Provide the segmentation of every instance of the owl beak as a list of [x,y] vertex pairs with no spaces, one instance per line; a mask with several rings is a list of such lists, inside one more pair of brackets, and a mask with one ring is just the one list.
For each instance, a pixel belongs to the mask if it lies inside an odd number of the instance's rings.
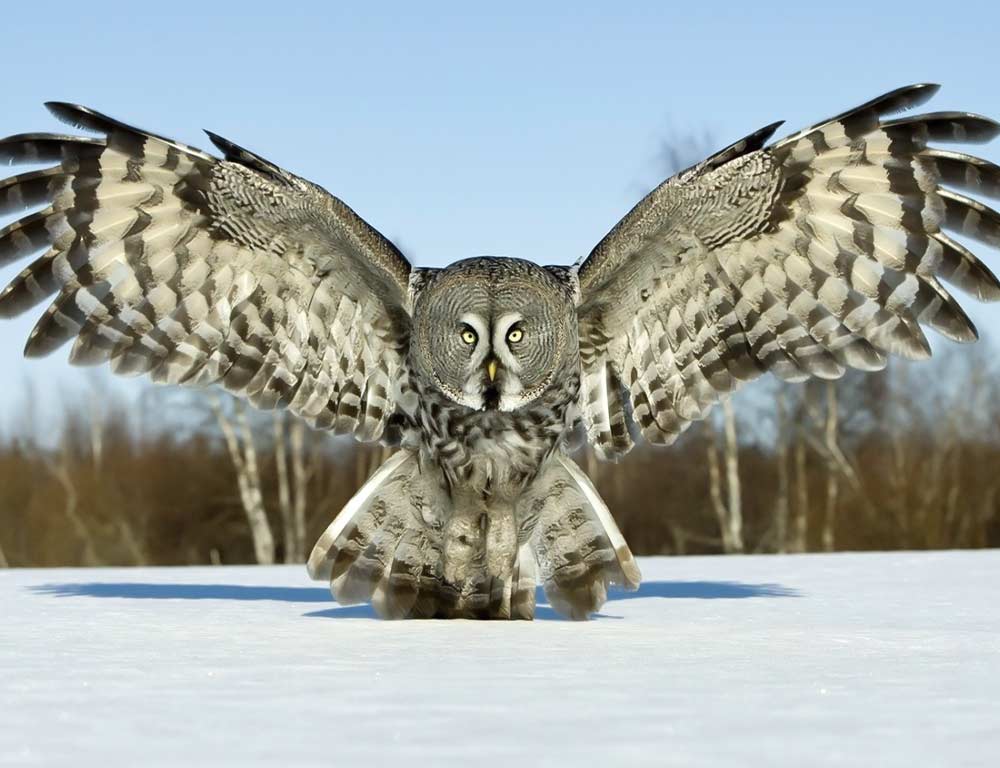
[[490,382],[492,382],[495,380],[498,368],[498,362],[495,358],[491,358],[487,364],[487,371]]

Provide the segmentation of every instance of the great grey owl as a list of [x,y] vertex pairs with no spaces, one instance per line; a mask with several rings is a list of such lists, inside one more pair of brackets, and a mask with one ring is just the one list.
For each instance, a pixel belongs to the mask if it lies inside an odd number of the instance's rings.
[[836,379],[848,369],[880,370],[890,354],[919,359],[931,354],[921,323],[956,341],[973,341],[977,332],[942,280],[984,301],[1000,299],[1000,283],[972,253],[944,230],[1000,247],[1000,214],[944,186],[999,197],[1000,168],[975,157],[928,146],[935,141],[982,142],[997,136],[1000,124],[960,111],[889,118],[930,98],[937,85],[903,87],[820,124],[767,144],[780,123],[766,126],[666,181],[637,204],[586,257],[571,267],[545,267],[509,258],[477,257],[440,269],[413,268],[396,248],[335,196],[225,139],[209,133],[224,158],[131,127],[84,107],[50,102],[53,115],[100,137],[22,134],[0,141],[1,159],[42,167],[0,182],[1,212],[43,206],[0,231],[0,263],[40,253],[0,295],[0,315],[15,316],[56,295],[27,339],[26,356],[45,355],[73,338],[72,363],[110,362],[114,371],[177,384],[219,384],[261,408],[288,408],[317,428],[400,446],[321,535],[307,566],[344,603],[371,601],[383,617],[533,617],[537,582],[557,611],[579,619],[601,607],[609,585],[636,588],[640,572],[609,511],[565,449],[577,426],[604,457],[623,457],[637,438],[667,444],[737,387],[769,370],[785,380]]

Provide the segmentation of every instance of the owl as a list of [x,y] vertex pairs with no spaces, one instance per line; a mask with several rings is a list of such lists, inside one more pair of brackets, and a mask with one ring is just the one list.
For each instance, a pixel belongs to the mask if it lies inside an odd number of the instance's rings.
[[263,409],[287,408],[316,428],[398,447],[323,532],[307,563],[310,576],[328,582],[340,603],[370,602],[383,617],[533,618],[538,583],[555,610],[582,619],[599,610],[611,585],[634,590],[641,580],[636,563],[604,502],[569,454],[574,435],[583,435],[604,458],[619,459],[639,440],[667,445],[737,388],[767,372],[789,381],[839,378],[847,369],[880,370],[891,354],[912,359],[930,356],[924,326],[961,343],[977,336],[950,287],[985,301],[1000,299],[1000,282],[955,235],[1000,248],[1000,215],[964,192],[1000,198],[1000,168],[976,157],[937,148],[937,142],[985,142],[998,135],[1000,124],[973,114],[947,111],[892,117],[931,98],[938,86],[922,84],[902,88],[777,141],[778,122],[756,131],[661,184],[637,204],[587,255],[571,267],[545,266],[511,258],[474,257],[440,269],[417,268],[340,199],[230,141],[208,133],[222,157],[134,128],[85,107],[50,102],[53,115],[94,136],[23,133],[0,141],[0,159],[38,167],[0,182],[0,212],[38,209],[0,230],[0,263],[32,259],[0,295],[0,315],[11,317],[49,301],[26,344],[27,357],[43,356],[72,340],[71,363],[109,363],[114,372],[180,385],[218,385]]

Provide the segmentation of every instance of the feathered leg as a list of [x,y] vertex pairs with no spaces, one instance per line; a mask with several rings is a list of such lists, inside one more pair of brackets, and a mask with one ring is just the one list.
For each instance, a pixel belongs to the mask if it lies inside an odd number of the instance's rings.
[[385,618],[451,616],[459,602],[459,591],[444,577],[443,522],[450,503],[434,477],[422,472],[414,454],[402,450],[386,461],[349,502],[317,542],[308,561],[308,570],[313,579],[329,581],[334,598],[343,605],[371,601],[378,614]]
[[599,609],[606,599],[608,587],[614,584],[633,591],[639,586],[641,575],[629,549],[608,509],[583,471],[566,456],[556,455],[518,502],[524,541],[533,549],[546,595],[555,610],[574,619],[584,619]]

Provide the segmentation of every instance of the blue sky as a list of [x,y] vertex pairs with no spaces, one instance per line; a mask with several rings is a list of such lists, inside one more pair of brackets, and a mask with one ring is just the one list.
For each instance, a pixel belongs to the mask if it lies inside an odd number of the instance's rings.
[[[40,104],[51,99],[81,102],[156,132],[206,148],[202,127],[217,132],[326,187],[402,246],[413,262],[429,266],[484,253],[568,264],[587,252],[664,172],[663,145],[673,138],[709,131],[720,146],[781,117],[789,132],[902,84],[931,80],[945,85],[929,109],[964,109],[1000,117],[1000,54],[995,53],[1000,11],[992,3],[887,3],[731,4],[705,1],[695,3],[495,4],[496,10],[478,10],[465,3],[284,4],[281,13],[251,10],[255,4],[166,3],[12,4],[4,9],[6,76],[0,134],[57,128]],[[0,356],[8,385],[0,389],[0,429],[10,429],[27,380],[47,402],[76,393],[89,377],[65,363],[65,351],[41,362],[23,362],[19,352],[35,318],[21,318],[0,328]],[[1000,312],[964,302],[985,337],[1000,335]],[[976,149],[983,156],[1000,161],[999,145]],[[1000,268],[1000,253],[985,253],[995,270]],[[4,283],[20,265],[0,271]]]

